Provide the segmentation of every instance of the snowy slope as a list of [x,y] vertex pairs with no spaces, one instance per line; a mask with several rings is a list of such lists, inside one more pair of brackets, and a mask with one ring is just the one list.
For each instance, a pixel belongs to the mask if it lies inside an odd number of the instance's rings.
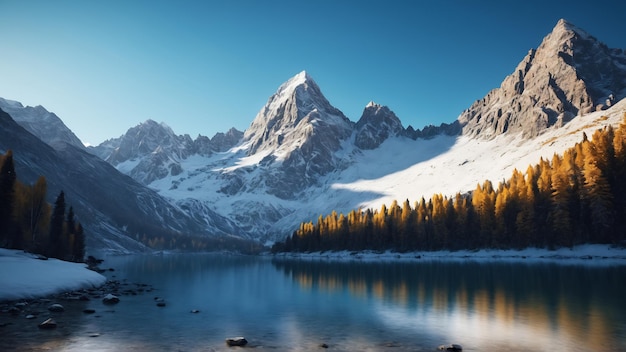
[[[408,199],[412,202],[424,197],[428,200],[435,192],[450,196],[474,190],[477,184],[489,179],[495,184],[510,177],[515,167],[524,173],[529,165],[538,163],[540,157],[551,159],[554,153],[559,153],[581,141],[583,132],[591,136],[595,130],[610,124],[617,127],[626,114],[626,100],[622,100],[609,109],[577,117],[562,127],[552,127],[531,141],[520,134],[504,134],[489,140],[479,139],[468,136],[451,136],[441,135],[431,139],[412,139],[400,136],[387,139],[380,147],[372,150],[362,150],[354,146],[351,140],[345,141],[334,157],[344,160],[347,167],[321,177],[317,185],[309,188],[296,200],[282,199],[267,192],[263,180],[267,170],[263,165],[264,152],[247,156],[247,145],[243,144],[227,152],[215,154],[210,157],[194,156],[182,161],[184,173],[153,182],[150,186],[180,205],[193,201],[194,205],[212,210],[232,220],[247,231],[258,235],[261,240],[277,240],[293,231],[301,221],[315,221],[319,215],[335,210],[345,213],[357,208],[378,208],[395,200],[401,202]],[[222,188],[229,185],[234,176],[241,181],[239,191],[226,195]]]
[[[361,205],[365,207],[374,207],[394,199],[401,201],[408,197],[417,200],[420,196],[430,197],[434,192],[446,195],[473,190],[477,183],[489,179],[495,183],[510,177],[515,167],[524,173],[530,164],[537,164],[540,158],[551,159],[554,153],[559,153],[581,141],[583,132],[590,136],[596,130],[610,124],[616,127],[621,122],[626,111],[626,98],[609,110],[601,111],[578,117],[563,127],[550,129],[533,140],[523,139],[521,133],[515,135],[505,134],[490,140],[481,140],[466,136],[450,137],[438,137],[432,140],[411,141],[406,139],[402,141],[396,140],[385,143],[380,149],[364,154],[357,164],[356,169],[368,164],[365,159],[388,161],[376,164],[375,172],[385,175],[381,177],[361,177],[353,181],[335,183],[332,188],[358,193],[367,191],[381,194],[377,198],[363,201]],[[342,177],[357,178],[364,171],[350,169],[342,173]],[[404,152],[399,158],[392,159],[391,155],[397,155],[399,150]],[[434,157],[423,158],[424,152]],[[404,168],[398,161],[411,166]],[[409,148],[416,148],[411,152]]]
[[591,138],[594,131],[610,124],[617,128],[626,115],[626,98],[609,109],[577,117],[563,127],[554,127],[532,140],[524,138],[521,132],[515,135],[505,134],[489,140],[478,139],[467,136],[441,136],[428,140],[415,140],[399,137],[388,140],[375,150],[362,151],[355,155],[353,165],[326,182],[327,187],[316,192],[316,196],[306,201],[306,206],[295,211],[270,228],[269,233],[283,233],[290,229],[295,230],[300,221],[315,221],[320,214],[328,214],[332,210],[345,213],[358,208],[380,208],[382,204],[389,205],[394,199],[401,203],[407,198],[412,203],[423,197],[428,200],[435,192],[452,197],[457,192],[463,193],[474,190],[477,184],[489,179],[495,184],[509,178],[515,168],[524,173],[529,165],[537,164],[541,158],[551,160],[554,153],[560,154],[582,140],[583,131]]

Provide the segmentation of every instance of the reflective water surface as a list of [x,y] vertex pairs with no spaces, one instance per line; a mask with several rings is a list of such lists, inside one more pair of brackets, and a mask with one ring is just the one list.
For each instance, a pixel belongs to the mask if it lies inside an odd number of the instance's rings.
[[[98,300],[69,303],[70,307],[56,317],[60,325],[56,330],[44,331],[35,328],[38,321],[18,322],[0,329],[0,349],[90,351],[211,351],[238,350],[225,345],[224,338],[244,335],[249,342],[248,348],[261,351],[322,351],[325,343],[330,351],[434,351],[439,344],[458,343],[467,351],[626,351],[626,266],[584,266],[559,263],[528,263],[456,261],[448,262],[436,261],[387,263],[307,261],[219,255],[167,255],[163,256],[132,256],[107,258],[103,266],[117,269],[106,274],[113,279],[147,283],[155,288],[153,292],[126,296],[116,306],[105,306]],[[154,300],[157,296],[165,299],[166,307],[157,307]],[[83,308],[94,308],[97,314],[84,315]]]

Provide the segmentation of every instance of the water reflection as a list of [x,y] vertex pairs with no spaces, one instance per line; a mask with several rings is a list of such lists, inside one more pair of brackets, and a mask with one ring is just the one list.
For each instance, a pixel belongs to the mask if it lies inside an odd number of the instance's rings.
[[[34,323],[26,323],[24,317],[6,317],[14,324],[0,329],[0,350],[125,351],[232,351],[223,344],[226,337],[245,335],[254,351],[321,351],[320,343],[328,344],[331,351],[432,351],[441,343],[461,343],[466,351],[613,351],[626,350],[626,300],[622,299],[626,267],[583,267],[540,264],[456,262],[362,263],[323,262],[219,255],[166,255],[162,256],[135,256],[108,258],[103,265],[117,269],[106,273],[110,278],[148,284],[155,288],[154,292],[123,297],[120,304],[110,307],[95,299],[67,311],[58,319],[65,326],[55,331],[39,331]],[[165,298],[167,307],[155,307],[154,295]],[[82,308],[94,308],[97,314],[83,315]],[[193,309],[200,309],[200,314],[189,313]]]
[[273,261],[275,266],[304,289],[334,292],[349,292],[354,299],[371,299],[372,309],[385,325],[406,332],[427,331],[431,334],[452,338],[468,347],[480,350],[522,351],[527,350],[552,350],[556,346],[571,351],[605,351],[626,350],[626,325],[625,320],[626,302],[623,298],[625,272],[624,267],[604,268],[569,266],[548,263],[528,264],[497,262],[485,263],[473,262],[368,263],[283,260]]

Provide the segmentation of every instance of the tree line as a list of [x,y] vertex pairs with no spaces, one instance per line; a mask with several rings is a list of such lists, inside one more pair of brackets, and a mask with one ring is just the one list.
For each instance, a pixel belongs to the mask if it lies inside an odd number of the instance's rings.
[[26,185],[18,180],[15,171],[12,151],[8,150],[4,155],[0,155],[0,247],[15,249],[22,249],[49,257],[78,262],[83,262],[85,253],[85,238],[83,226],[77,221],[72,207],[66,212],[65,196],[63,190],[59,193],[53,206],[46,202],[47,185],[45,177],[41,176],[33,185]]
[[515,169],[510,178],[495,186],[488,180],[476,186],[474,190],[465,194],[458,193],[452,198],[437,193],[428,200],[423,198],[411,204],[408,199],[401,204],[394,200],[390,206],[384,205],[378,210],[352,210],[346,215],[334,211],[325,216],[320,215],[316,222],[305,222],[284,241],[274,244],[273,251],[377,250],[422,251],[492,248],[523,248],[530,247],[553,248],[589,243],[617,244],[626,241],[626,113],[623,122],[617,129],[608,126],[595,132],[590,140],[584,132],[582,141],[560,155],[554,154],[552,160],[540,159],[538,164],[529,166],[524,174]]

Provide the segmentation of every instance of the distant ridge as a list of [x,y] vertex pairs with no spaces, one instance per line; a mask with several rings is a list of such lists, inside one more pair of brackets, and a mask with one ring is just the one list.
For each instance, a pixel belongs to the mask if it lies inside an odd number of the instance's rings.
[[61,120],[56,114],[50,112],[40,105],[35,107],[27,106],[23,106],[20,102],[8,100],[0,98],[0,109],[8,113],[18,123],[27,130],[38,137],[49,145],[53,146],[60,143],[67,143],[81,149],[85,147],[81,141]]

